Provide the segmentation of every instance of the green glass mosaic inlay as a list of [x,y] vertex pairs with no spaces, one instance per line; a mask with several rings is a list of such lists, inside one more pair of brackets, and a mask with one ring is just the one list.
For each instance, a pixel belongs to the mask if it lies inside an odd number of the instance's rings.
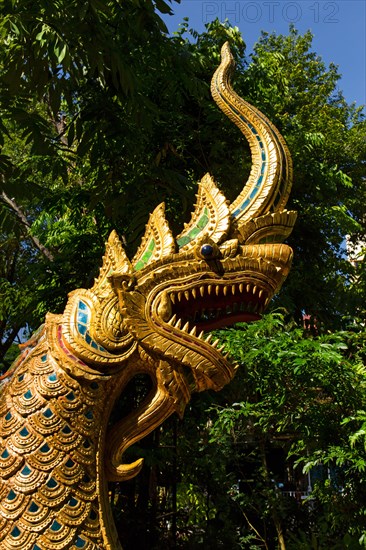
[[184,235],[179,239],[177,241],[179,248],[181,248],[196,238],[205,228],[209,222],[208,209],[209,208],[205,207],[202,214],[199,218],[197,224],[191,229],[190,229],[186,235]]
[[149,242],[149,243],[143,254],[140,259],[136,264],[134,268],[137,271],[145,266],[149,261],[155,249],[156,245],[156,241],[152,238]]

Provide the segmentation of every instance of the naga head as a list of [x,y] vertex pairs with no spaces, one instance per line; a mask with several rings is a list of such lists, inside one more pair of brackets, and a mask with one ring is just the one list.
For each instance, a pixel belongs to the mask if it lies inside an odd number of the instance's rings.
[[[210,389],[219,390],[233,378],[236,369],[206,332],[238,322],[246,322],[258,319],[275,293],[279,290],[290,269],[293,250],[283,242],[290,233],[296,219],[296,212],[284,210],[292,183],[292,167],[290,154],[280,133],[260,111],[239,97],[230,86],[230,74],[234,63],[227,43],[222,48],[222,61],[213,77],[211,87],[213,98],[221,109],[241,130],[249,142],[252,156],[252,168],[248,179],[238,197],[230,205],[209,174],[205,175],[198,185],[197,201],[191,219],[177,237],[173,237],[164,215],[164,204],[159,205],[150,216],[142,242],[133,259],[129,260],[116,233],[110,234],[100,274],[91,291],[77,291],[70,299],[64,315],[61,343],[66,351],[73,354],[72,369],[79,368],[86,377],[118,375],[131,377],[138,372],[148,372],[155,382],[152,398],[139,410],[116,427],[108,439],[109,451],[107,466],[110,479],[126,479],[138,472],[141,462],[120,466],[121,456],[125,448],[149,432],[174,411],[181,415],[192,392]],[[75,357],[81,359],[75,367]]]
[[241,321],[252,321],[258,319],[273,296],[280,288],[290,269],[292,249],[282,242],[290,233],[295,222],[296,212],[284,210],[292,182],[292,167],[290,154],[282,137],[278,131],[262,113],[242,99],[232,90],[229,79],[234,62],[227,43],[222,47],[222,61],[213,78],[211,88],[214,99],[223,112],[242,130],[250,145],[253,163],[249,178],[237,199],[230,205],[209,174],[205,175],[199,184],[196,205],[190,221],[174,240],[164,216],[164,204],[159,205],[151,215],[141,244],[131,263],[125,255],[118,267],[110,275],[110,280],[118,298],[125,328],[146,352],[155,358],[181,368],[189,382],[190,390],[219,389],[233,378],[234,368],[209,337],[204,336],[205,332]]

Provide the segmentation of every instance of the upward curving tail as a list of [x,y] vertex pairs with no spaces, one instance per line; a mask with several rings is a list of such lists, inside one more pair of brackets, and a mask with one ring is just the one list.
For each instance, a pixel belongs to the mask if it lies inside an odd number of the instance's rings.
[[275,212],[282,210],[286,205],[292,185],[292,162],[290,153],[283,138],[277,129],[263,113],[238,96],[231,86],[230,79],[235,63],[227,41],[223,46],[221,52],[221,62],[212,79],[211,86],[211,92],[215,101],[220,108],[234,123],[242,132],[248,141],[251,150],[252,160],[252,168],[248,179],[242,191],[230,207],[231,215],[242,223],[258,217],[271,210]]

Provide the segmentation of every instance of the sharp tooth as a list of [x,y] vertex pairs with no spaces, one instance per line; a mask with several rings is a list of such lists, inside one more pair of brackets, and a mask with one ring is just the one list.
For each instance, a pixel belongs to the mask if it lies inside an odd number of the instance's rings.
[[198,337],[199,339],[203,339],[204,333],[204,331],[201,331]]
[[180,329],[181,327],[182,322],[181,319],[178,319],[178,320],[175,325],[176,328]]
[[197,332],[196,326],[193,326],[192,330],[190,331],[190,335],[195,336],[196,336],[196,332]]
[[232,294],[235,295],[236,289],[236,285],[232,285],[231,290],[232,288]]
[[254,284],[253,291],[253,295],[256,294],[256,293],[258,289],[259,288],[255,285]]
[[187,301],[189,301],[190,297],[190,294],[188,290],[186,290],[185,292],[184,290],[184,295]]
[[204,286],[202,286],[199,288],[201,297],[205,296],[204,295]]
[[196,288],[192,288],[191,291],[194,299],[196,299],[197,295],[197,293]]
[[249,294],[251,287],[251,285],[249,284],[247,284],[246,289],[246,290]]
[[168,322],[169,325],[174,326],[174,325],[176,321],[176,314],[174,314]]
[[216,348],[220,341],[221,340],[217,339],[213,342],[212,347],[215,347]]
[[264,304],[265,308],[267,306],[270,300],[269,296],[265,301]]
[[218,350],[220,353],[225,349],[225,345],[224,344],[218,348]]
[[211,295],[212,289],[212,285],[208,285],[207,289],[208,287],[208,294]]
[[208,343],[210,343],[211,339],[212,339],[212,335],[210,334],[206,337],[205,341]]
[[242,313],[245,309],[245,303],[243,302],[241,302],[239,308],[241,312],[242,310]]
[[215,291],[216,289],[216,294],[218,297],[220,290],[220,286],[218,285],[216,285]]
[[263,294],[263,292],[265,291],[261,290],[259,292],[259,298],[261,298]]
[[181,329],[185,332],[189,332],[189,322],[186,322],[183,328]]
[[175,301],[175,294],[173,293],[172,292],[169,296],[171,300],[171,301],[174,305]]
[[249,301],[247,305],[247,310],[248,312],[252,312],[252,302]]
[[242,293],[244,289],[244,287],[243,283],[240,283],[239,285],[239,289],[240,293]]
[[180,291],[177,293],[178,301],[181,301],[182,297],[182,292]]
[[227,294],[228,289],[227,286],[224,286],[223,289],[224,296],[228,295]]

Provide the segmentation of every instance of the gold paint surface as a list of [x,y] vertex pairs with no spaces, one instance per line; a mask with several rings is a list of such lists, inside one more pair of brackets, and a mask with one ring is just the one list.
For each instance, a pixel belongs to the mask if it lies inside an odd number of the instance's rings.
[[[151,215],[141,245],[132,261],[128,259],[116,232],[110,234],[99,276],[90,290],[79,289],[71,293],[63,315],[47,315],[45,324],[22,348],[22,353],[1,382],[0,405],[0,547],[5,550],[84,548],[118,550],[120,546],[109,507],[107,485],[108,480],[124,481],[138,474],[142,466],[142,459],[128,465],[122,461],[125,450],[152,431],[174,412],[182,416],[192,393],[209,389],[219,390],[234,377],[236,368],[205,332],[234,322],[258,319],[275,292],[279,290],[290,269],[292,250],[281,242],[290,234],[297,215],[284,209],[291,184],[291,160],[283,138],[263,114],[236,95],[230,87],[229,76],[233,63],[228,47],[224,45],[222,62],[212,81],[213,98],[244,134],[252,147],[253,167],[249,180],[238,198],[230,205],[209,174],[198,184],[197,204],[190,221],[175,240],[164,217],[164,205],[158,206]],[[137,374],[147,374],[152,380],[152,391],[138,408],[109,428],[108,421],[114,404],[130,380]]]

